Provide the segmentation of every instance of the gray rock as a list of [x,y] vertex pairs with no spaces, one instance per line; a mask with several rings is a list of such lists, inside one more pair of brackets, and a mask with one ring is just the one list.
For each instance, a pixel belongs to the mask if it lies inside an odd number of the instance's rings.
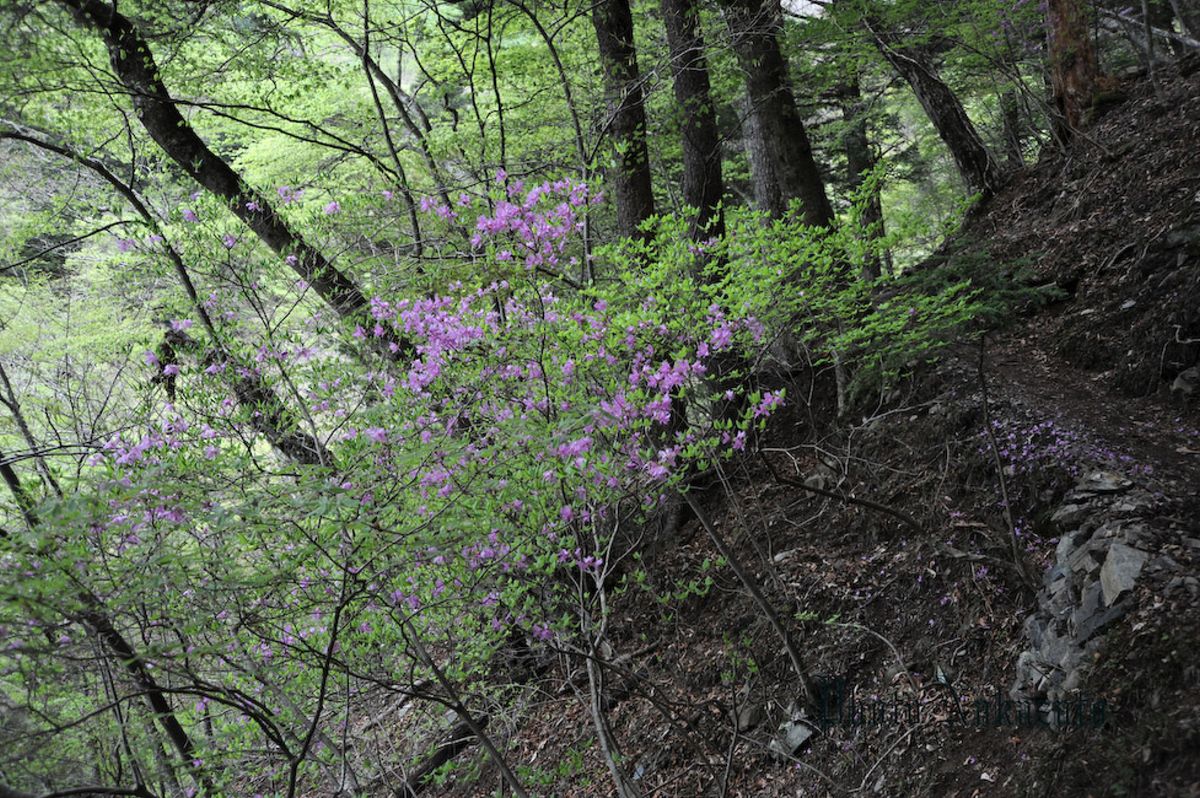
[[1100,573],[1100,581],[1103,589],[1105,605],[1110,607],[1122,593],[1133,588],[1137,578],[1149,557],[1146,553],[1122,543],[1114,543],[1110,549]]
[[818,490],[828,490],[828,484],[826,476],[820,473],[815,473],[808,476],[804,479],[804,486]]
[[1099,582],[1092,582],[1083,590],[1079,605],[1073,612],[1071,621],[1075,636],[1080,637],[1079,629],[1091,619],[1101,607],[1102,595],[1102,589]]
[[1084,529],[1080,528],[1063,534],[1058,543],[1056,549],[1056,562],[1067,569],[1070,556],[1075,549],[1083,545],[1090,539],[1091,533]]
[[1055,585],[1059,580],[1063,579],[1069,574],[1062,565],[1056,564],[1047,569],[1043,577],[1043,583],[1047,590],[1052,593],[1056,591]]
[[1039,649],[1040,658],[1044,663],[1057,664],[1066,657],[1071,647],[1071,641],[1067,638],[1058,635],[1051,629],[1047,629]]
[[1032,648],[1036,649],[1040,648],[1045,632],[1045,624],[1041,621],[1037,615],[1031,615],[1026,618],[1024,625],[1024,633]]
[[1125,615],[1131,607],[1131,602],[1123,601],[1103,611],[1094,612],[1081,622],[1076,629],[1076,639],[1080,644],[1089,641],[1102,629],[1109,624]]
[[1171,386],[1171,390],[1188,397],[1200,390],[1200,367],[1194,366],[1185,370],[1178,375]]
[[1132,486],[1132,482],[1119,474],[1107,471],[1097,471],[1086,476],[1075,488],[1076,495],[1092,495],[1117,493],[1125,490]]
[[1073,528],[1091,513],[1091,509],[1088,505],[1071,503],[1060,506],[1051,517],[1051,521],[1061,528]]
[[1095,541],[1091,541],[1075,550],[1067,559],[1067,563],[1072,572],[1084,571],[1090,573],[1097,569],[1104,554],[1104,546]]
[[1158,556],[1151,560],[1147,568],[1147,572],[1166,573],[1179,573],[1183,571],[1183,567],[1173,558],[1168,555],[1164,554]]
[[760,725],[766,718],[766,714],[764,710],[760,705],[754,704],[749,704],[741,707],[737,714],[737,726],[738,732],[746,732]]
[[780,725],[777,735],[769,742],[768,751],[777,759],[786,761],[795,755],[808,739],[814,734],[814,730],[803,721],[791,720]]

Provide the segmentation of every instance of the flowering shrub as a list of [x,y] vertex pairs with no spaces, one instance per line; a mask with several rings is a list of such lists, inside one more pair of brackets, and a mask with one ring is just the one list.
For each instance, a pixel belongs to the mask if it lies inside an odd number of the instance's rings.
[[[145,641],[154,669],[198,699],[179,711],[188,722],[212,727],[196,757],[214,778],[246,747],[275,746],[275,766],[264,778],[282,779],[288,757],[279,744],[279,729],[300,737],[315,717],[321,740],[338,740],[352,692],[400,689],[428,671],[409,643],[418,635],[464,691],[488,677],[494,653],[514,639],[571,647],[594,608],[581,605],[580,585],[602,582],[627,554],[615,532],[654,508],[690,466],[734,453],[786,400],[780,392],[746,393],[739,418],[716,417],[708,410],[735,397],[707,379],[712,359],[764,342],[763,322],[697,281],[681,280],[667,293],[669,263],[615,265],[621,279],[579,291],[558,289],[545,272],[581,264],[580,217],[598,200],[586,187],[564,181],[528,189],[511,182],[476,219],[471,242],[486,280],[454,282],[442,292],[419,298],[376,295],[352,336],[363,344],[355,360],[324,344],[319,328],[303,326],[254,343],[233,317],[219,325],[230,342],[219,358],[163,360],[152,351],[144,356],[150,372],[174,375],[185,401],[160,408],[153,423],[112,436],[91,460],[93,487],[47,515],[26,548],[3,567],[35,576],[21,590],[36,611],[33,628],[9,641],[9,657],[41,658],[36,629],[55,629],[58,649],[82,644],[75,621],[85,610],[70,584],[81,584]],[[303,464],[280,461],[254,433],[264,408],[240,403],[229,387],[238,376],[258,380],[286,399],[299,430],[319,438],[330,456],[326,462]],[[391,364],[367,344],[371,339],[402,336],[416,347],[411,361]],[[465,198],[455,209],[430,202],[429,215],[453,223],[470,212]],[[314,749],[302,774],[314,778],[331,752]],[[217,319],[225,318],[227,295],[218,290],[205,303]],[[329,672],[350,680],[350,693],[329,695]],[[170,327],[186,334],[193,320],[178,317]],[[677,423],[673,407],[688,404],[686,423]],[[213,248],[229,252],[219,230]]]
[[[89,462],[88,487],[54,508],[0,566],[20,576],[21,616],[0,603],[0,625],[27,624],[9,639],[4,663],[29,663],[80,649],[85,637],[79,622],[97,601],[142,642],[148,667],[189,699],[178,711],[185,724],[204,727],[191,767],[216,782],[248,748],[270,751],[262,789],[274,789],[295,761],[305,783],[335,766],[337,745],[357,694],[405,690],[430,674],[433,660],[468,698],[494,675],[496,653],[515,644],[585,650],[605,618],[592,596],[633,553],[619,532],[653,512],[688,471],[734,454],[787,401],[782,392],[756,392],[730,365],[752,362],[781,331],[795,334],[818,354],[876,369],[962,319],[970,308],[961,290],[878,303],[844,271],[858,240],[748,213],[731,213],[727,238],[694,244],[681,217],[657,218],[651,239],[585,250],[586,215],[601,199],[586,186],[566,180],[527,186],[500,174],[491,196],[422,201],[428,230],[443,231],[448,258],[424,276],[436,292],[405,294],[396,279],[381,279],[365,316],[343,328],[307,302],[308,285],[275,276],[290,264],[220,225],[221,214],[195,197],[172,234],[188,256],[215,263],[204,306],[222,346],[166,356],[160,349],[142,355],[152,379],[173,378],[178,399],[108,439]],[[284,185],[280,202],[332,237],[341,218],[365,211],[363,198],[301,200],[302,191]],[[313,438],[311,462],[289,462],[271,451],[260,433],[270,427]],[[209,334],[182,311],[167,324],[174,336]],[[245,380],[277,396],[284,410],[247,399]],[[413,355],[396,362],[375,343],[410,341]],[[301,755],[286,742],[308,736],[313,746]],[[249,304],[258,313],[258,328],[236,310]]]

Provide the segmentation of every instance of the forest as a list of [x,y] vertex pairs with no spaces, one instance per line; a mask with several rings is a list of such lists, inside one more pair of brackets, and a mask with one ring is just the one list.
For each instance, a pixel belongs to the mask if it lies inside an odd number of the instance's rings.
[[1200,0],[0,0],[0,797],[435,796],[1194,796],[1200,791],[1200,193]]

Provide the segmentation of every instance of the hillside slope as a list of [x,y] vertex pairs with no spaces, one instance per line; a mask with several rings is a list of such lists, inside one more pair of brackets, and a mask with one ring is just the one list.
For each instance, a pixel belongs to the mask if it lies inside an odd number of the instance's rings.
[[[794,709],[800,695],[777,638],[726,567],[714,568],[711,589],[662,605],[653,599],[719,556],[694,517],[658,548],[646,585],[613,592],[609,719],[626,770],[645,795],[753,795],[1200,795],[1200,541],[1200,75],[1193,61],[1167,79],[1128,83],[1077,145],[1021,172],[927,268],[958,264],[1061,288],[1061,297],[990,335],[984,348],[964,341],[938,366],[914,377],[885,405],[858,409],[856,424],[836,424],[817,406],[806,406],[807,375],[795,375],[791,409],[760,443],[765,457],[745,459],[704,487],[715,527],[733,539],[780,614],[790,617],[810,672],[821,676],[830,713],[823,723]],[[582,673],[576,660],[550,657],[542,679],[520,690],[513,714],[493,726],[535,795],[613,795],[612,781],[595,743]],[[490,795],[500,781],[479,755],[426,794]],[[1030,587],[1013,563],[1014,536]]]

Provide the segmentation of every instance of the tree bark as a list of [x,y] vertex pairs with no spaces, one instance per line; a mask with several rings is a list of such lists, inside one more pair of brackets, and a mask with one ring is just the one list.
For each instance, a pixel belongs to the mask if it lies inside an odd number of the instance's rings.
[[628,0],[599,0],[593,7],[592,16],[604,78],[605,99],[608,112],[607,131],[613,145],[615,165],[606,172],[613,193],[616,207],[618,233],[623,236],[639,237],[638,226],[654,213],[654,205],[647,139],[647,127],[642,88],[633,36],[633,22]]
[[1175,14],[1179,19],[1186,35],[1194,39],[1200,39],[1200,0],[1170,0],[1171,6]]
[[880,28],[877,22],[867,19],[864,23],[882,56],[910,86],[955,161],[958,171],[971,192],[989,196],[1002,184],[1002,172],[953,91],[939,76],[933,62],[932,54],[921,45],[902,45],[890,34]]
[[[332,456],[316,436],[305,434],[286,406],[263,380],[251,372],[231,375],[232,387],[241,405],[250,412],[252,426],[265,436],[278,451],[297,462],[311,465],[332,464]],[[158,221],[134,189],[101,161],[83,155],[67,147],[30,135],[13,131],[0,131],[0,138],[24,142],[43,150],[63,156],[87,168],[114,188],[162,240],[160,247],[172,266],[213,347],[213,352],[225,355],[225,347],[199,295],[181,255],[166,237]],[[183,346],[189,341],[185,336],[177,334],[172,343]],[[13,395],[14,415],[18,415]]]
[[1074,131],[1080,129],[1085,111],[1090,107],[1095,92],[1098,70],[1096,54],[1089,30],[1087,10],[1082,0],[1048,0],[1046,13],[1047,19],[1050,71],[1055,115],[1054,124],[1056,137],[1063,142],[1069,141]]
[[[846,127],[843,137],[843,145],[847,160],[848,182],[852,191],[858,191],[862,186],[866,177],[876,165],[876,160],[871,150],[867,129],[866,111],[857,77],[842,88],[841,95],[842,99],[841,108]],[[875,188],[868,197],[860,219],[867,240],[881,239],[885,231],[880,193]],[[861,265],[862,279],[870,282],[879,279],[884,266],[890,275],[891,268],[887,258],[872,254],[866,257]]]
[[785,215],[790,200],[798,198],[803,202],[803,221],[812,226],[830,226],[835,217],[789,82],[787,62],[779,43],[781,16],[778,3],[771,0],[722,0],[721,4],[732,36],[734,49],[745,77],[749,109],[749,123],[746,127],[747,144],[754,177],[756,201],[760,208],[776,217]]
[[1002,120],[1005,156],[1009,166],[1017,168],[1024,164],[1023,148],[1023,136],[1020,105],[1017,93],[1013,88],[1003,92],[1000,99]]
[[682,129],[683,187],[684,202],[699,211],[690,232],[693,239],[724,236],[724,220],[720,205],[724,192],[721,149],[715,108],[712,100],[709,73],[704,53],[704,42],[699,29],[696,6],[692,0],[662,0],[661,9],[667,36],[676,102],[683,117]]
[[[142,658],[107,616],[101,601],[83,587],[75,594],[81,608],[70,615],[90,630],[108,649],[129,675],[142,692],[160,727],[175,749],[180,760],[192,773],[204,793],[212,793],[213,783],[194,762],[196,750],[194,743],[174,712],[166,692],[158,683]],[[37,529],[41,524],[34,504],[10,465],[4,461],[4,455],[0,451],[0,475],[18,505],[29,528]]]
[[[129,19],[103,0],[59,0],[60,4],[70,11],[79,23],[101,33],[115,75],[130,95],[136,116],[152,139],[192,178],[207,190],[225,200],[231,210],[268,246],[278,254],[288,257],[293,269],[343,318],[361,321],[366,317],[367,301],[359,287],[291,228],[264,195],[247,185],[228,163],[213,152],[182,116],[162,80],[148,43]],[[398,342],[391,342],[397,351],[409,349]]]

